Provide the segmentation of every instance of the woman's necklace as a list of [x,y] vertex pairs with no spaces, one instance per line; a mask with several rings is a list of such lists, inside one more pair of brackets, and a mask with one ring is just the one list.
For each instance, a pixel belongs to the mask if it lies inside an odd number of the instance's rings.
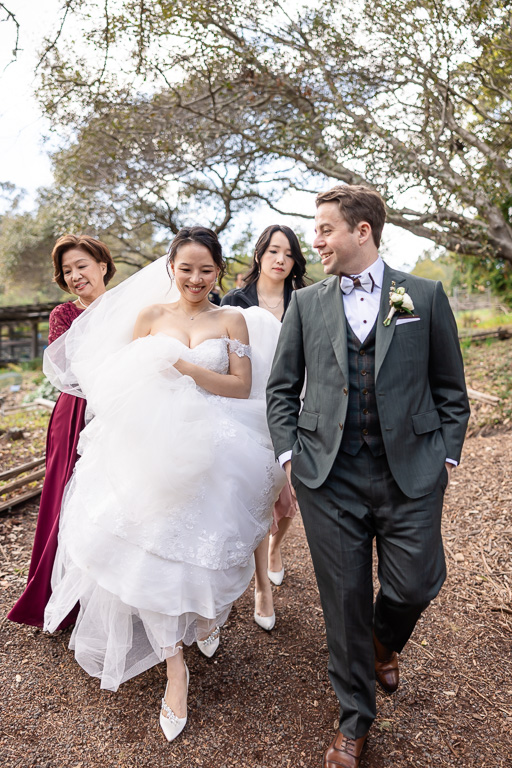
[[193,320],[203,312],[209,309],[209,305],[204,307],[198,312],[195,315],[191,316],[185,311],[181,305],[180,304],[180,308],[187,317],[188,319],[193,321]]
[[90,305],[83,302],[80,296],[78,296],[77,299],[77,303],[82,307],[85,309],[87,309]]
[[261,294],[257,291],[258,299],[259,300],[263,301],[264,304],[270,309],[274,309],[278,308],[281,303],[282,303],[284,299],[284,295],[276,305],[271,305],[265,300]]

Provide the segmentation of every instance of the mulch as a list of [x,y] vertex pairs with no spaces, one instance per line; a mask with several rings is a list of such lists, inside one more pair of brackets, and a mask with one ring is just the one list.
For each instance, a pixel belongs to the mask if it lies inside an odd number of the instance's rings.
[[[188,725],[177,741],[168,745],[158,727],[158,711],[166,677],[163,664],[122,685],[117,693],[101,691],[97,680],[87,677],[67,648],[70,631],[50,635],[7,621],[4,616],[24,587],[38,507],[30,503],[0,518],[0,640],[2,696],[0,702],[0,767],[5,768],[94,768],[98,767],[247,768],[320,768],[324,750],[334,735],[338,707],[327,677],[327,650],[320,605],[302,524],[297,518],[284,548],[287,575],[281,587],[275,589],[277,628],[267,634],[253,623],[251,589],[239,600],[222,632],[220,648],[213,660],[203,658],[194,646],[185,653],[191,674]],[[510,675],[512,615],[512,485],[511,480],[512,432],[468,438],[462,464],[454,473],[446,498],[444,522],[448,577],[439,597],[423,616],[400,658],[401,683],[396,695],[377,694],[378,712],[360,768],[476,768],[503,768],[512,764],[512,681]]]

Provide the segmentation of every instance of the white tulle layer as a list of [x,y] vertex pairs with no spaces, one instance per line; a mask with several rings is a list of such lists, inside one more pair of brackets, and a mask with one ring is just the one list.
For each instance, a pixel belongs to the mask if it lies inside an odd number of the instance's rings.
[[[233,602],[246,590],[254,571],[252,552],[269,530],[273,504],[284,482],[284,475],[275,462],[266,425],[264,401],[256,388],[248,401],[216,397],[198,389],[192,379],[179,375],[172,365],[180,356],[220,372],[227,372],[229,358],[226,339],[210,339],[191,351],[172,338],[160,334],[133,342],[111,354],[87,385],[88,406],[94,416],[82,433],[79,448],[81,455],[64,498],[59,535],[59,545],[52,580],[53,593],[45,611],[45,630],[54,631],[78,600],[82,606],[70,642],[79,663],[88,673],[101,679],[101,686],[115,691],[120,683],[173,654],[179,641],[189,644],[204,637],[226,620]],[[260,343],[259,380],[270,362],[274,339],[269,338],[266,353]]]

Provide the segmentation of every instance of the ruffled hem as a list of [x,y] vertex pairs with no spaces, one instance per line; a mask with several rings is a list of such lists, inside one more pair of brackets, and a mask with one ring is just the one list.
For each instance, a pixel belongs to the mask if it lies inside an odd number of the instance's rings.
[[254,570],[253,551],[269,530],[273,506],[286,477],[275,461],[265,420],[265,401],[258,397],[242,400],[217,397],[200,391],[190,377],[182,376],[171,365],[183,352],[181,343],[160,334],[128,344],[104,363],[88,392],[88,403],[94,416],[81,435],[79,449],[81,456],[65,495],[52,582],[53,593],[45,612],[45,629],[52,632],[78,600],[82,606],[70,641],[78,662],[90,674],[101,679],[101,687],[116,690],[119,684],[173,654],[180,641],[190,644],[208,635],[215,626],[224,623],[233,604],[249,585]]

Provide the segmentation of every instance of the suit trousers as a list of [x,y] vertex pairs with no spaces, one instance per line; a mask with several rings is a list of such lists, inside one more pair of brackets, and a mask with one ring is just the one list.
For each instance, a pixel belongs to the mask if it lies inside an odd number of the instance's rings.
[[[325,483],[317,489],[309,489],[292,474],[292,482],[295,488],[312,557],[324,615],[329,653],[329,676],[340,705],[340,730],[349,738],[359,738],[367,733],[376,715],[374,653],[372,631],[387,648],[400,652],[410,636],[421,613],[440,590],[446,575],[441,529],[442,504],[448,476],[444,467],[435,491],[416,500],[405,496],[392,477],[385,454],[375,458],[365,444],[354,457],[341,450]],[[374,606],[373,599],[372,558],[374,537],[376,542],[380,588]]]

